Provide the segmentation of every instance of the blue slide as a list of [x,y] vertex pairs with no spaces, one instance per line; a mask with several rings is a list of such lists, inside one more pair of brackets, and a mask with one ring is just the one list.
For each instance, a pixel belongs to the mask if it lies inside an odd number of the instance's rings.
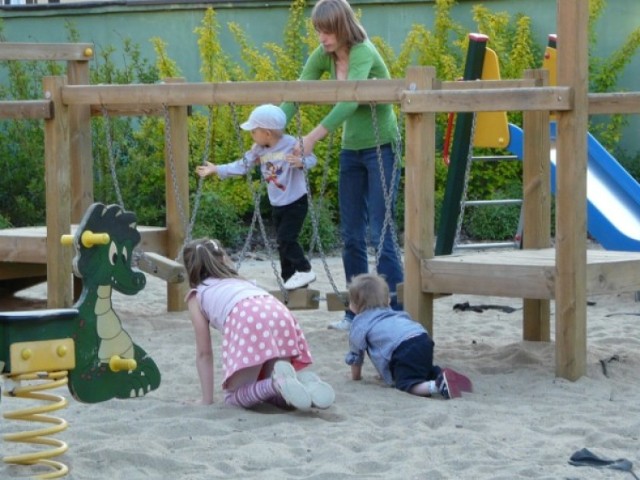
[[[588,153],[587,176],[587,228],[590,235],[607,250],[622,251],[640,251],[640,185],[592,135],[588,133],[587,142]],[[506,149],[521,159],[523,158],[523,130],[509,123],[510,143]],[[556,136],[556,123],[551,121],[550,128],[552,148],[550,153],[551,167],[551,190],[555,195],[555,170],[556,154],[553,146]]]

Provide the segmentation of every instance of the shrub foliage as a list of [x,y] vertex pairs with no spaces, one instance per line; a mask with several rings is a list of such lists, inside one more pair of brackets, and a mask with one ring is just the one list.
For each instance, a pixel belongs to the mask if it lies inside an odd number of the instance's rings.
[[[132,118],[103,115],[92,118],[95,199],[109,203],[120,203],[137,214],[141,224],[163,225],[166,212],[165,199],[164,118],[160,116]],[[249,34],[234,22],[226,25],[240,49],[240,58],[236,61],[225,52],[220,41],[221,26],[212,7],[205,11],[201,24],[193,31],[200,55],[200,73],[204,82],[292,80],[297,78],[308,52],[319,44],[307,14],[308,0],[293,0],[281,43],[254,44]],[[44,224],[43,128],[40,121],[0,122],[0,160],[5,172],[0,178],[0,227]],[[434,22],[432,31],[422,24],[413,24],[397,53],[380,37],[371,38],[385,58],[393,77],[402,78],[409,65],[433,65],[440,80],[455,80],[462,75],[467,47],[467,33],[450,15],[455,0],[435,0],[434,5]],[[190,176],[190,190],[201,199],[193,234],[217,237],[234,249],[243,244],[254,206],[254,194],[261,191],[259,175],[255,172],[247,178],[223,181],[212,178],[200,183],[195,175]],[[194,108],[189,120],[190,170],[205,161],[224,163],[240,158],[251,141],[238,125],[250,112],[251,106],[228,105]],[[91,66],[91,84],[151,83],[181,75],[179,62],[168,55],[166,39],[155,37],[151,39],[156,59],[142,58],[139,46],[124,37],[121,46],[105,46],[98,50]],[[493,12],[481,4],[472,8],[478,32],[487,34],[500,62],[503,78],[521,78],[525,69],[541,67],[543,50],[532,39],[530,18],[522,14],[512,17],[504,12]],[[340,132],[315,147],[320,164],[307,173],[318,221],[306,224],[302,239],[309,249],[318,237],[325,248],[337,246],[337,160]],[[42,76],[63,74],[64,64],[53,62],[4,61],[0,65],[6,72],[8,83],[0,87],[0,98],[7,100],[40,98]],[[469,198],[490,198],[496,192],[520,192],[521,166],[514,162],[490,163],[471,167],[467,190]],[[591,57],[590,86],[594,92],[611,91],[640,44],[640,28],[631,35],[620,49],[606,59]],[[496,213],[473,214],[462,226],[471,235],[495,239],[505,237],[504,227],[518,221],[512,208]],[[289,128],[292,135],[298,136],[308,131],[320,121],[330,106],[301,106]],[[593,130],[607,147],[614,149],[626,120],[620,115],[603,121],[596,119]],[[442,204],[447,168],[439,161],[436,171],[436,209]],[[590,40],[592,47],[596,41],[593,28],[605,7],[605,0],[591,0]],[[447,114],[438,115],[438,153],[442,140]],[[77,30],[69,21],[66,25],[68,41],[80,41]],[[396,218],[400,229],[404,227],[402,191]],[[259,212],[268,220],[269,207],[263,196]],[[521,124],[521,113],[509,113],[509,121]],[[0,22],[0,40],[6,40]],[[625,154],[631,165],[634,156]]]

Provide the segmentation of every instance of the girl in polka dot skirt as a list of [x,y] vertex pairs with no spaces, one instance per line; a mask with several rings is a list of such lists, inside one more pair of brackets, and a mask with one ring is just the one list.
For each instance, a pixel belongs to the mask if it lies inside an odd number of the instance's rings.
[[222,332],[222,356],[224,400],[226,404],[248,408],[267,402],[282,408],[308,410],[314,407],[324,409],[330,407],[336,397],[332,387],[312,372],[304,369],[313,362],[307,342],[297,321],[287,307],[266,291],[240,276],[219,241],[208,239],[190,241],[183,249],[183,259],[191,289],[185,297],[194,330],[196,343],[196,364],[202,391],[201,404],[212,404],[214,399],[213,356],[210,326]]

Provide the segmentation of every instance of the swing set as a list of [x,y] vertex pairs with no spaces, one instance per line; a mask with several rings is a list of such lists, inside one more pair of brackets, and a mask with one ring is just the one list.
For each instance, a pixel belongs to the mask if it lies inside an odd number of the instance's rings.
[[[143,251],[155,251],[168,258],[176,258],[185,240],[185,226],[178,212],[176,197],[188,206],[188,165],[187,110],[190,105],[262,104],[288,102],[326,104],[347,101],[399,104],[405,118],[405,230],[403,303],[406,311],[437,335],[433,320],[433,299],[440,293],[459,293],[522,298],[526,304],[523,310],[523,339],[538,341],[550,341],[550,319],[543,302],[555,301],[556,375],[574,380],[586,373],[586,295],[640,290],[640,255],[633,252],[586,250],[586,140],[588,115],[598,113],[630,113],[640,111],[640,93],[589,94],[587,82],[587,36],[588,0],[557,1],[557,86],[548,86],[546,71],[530,71],[521,80],[479,80],[471,82],[438,81],[431,67],[410,67],[404,80],[349,81],[190,83],[171,81],[155,85],[88,85],[88,80],[71,85],[65,77],[49,77],[44,80],[45,99],[29,106],[45,123],[45,152],[47,163],[47,228],[32,247],[16,234],[9,247],[0,239],[0,255],[10,262],[47,262],[48,303],[56,308],[72,305],[70,254],[53,240],[71,231],[72,219],[77,222],[92,200],[89,119],[104,106],[111,115],[156,113],[166,103],[171,126],[171,141],[165,144],[165,163],[169,172],[169,152],[175,161],[175,186],[167,184],[167,226],[149,234],[140,226]],[[520,111],[524,112],[523,207],[523,250],[434,256],[434,220],[435,114],[441,112],[483,112],[488,111]],[[556,157],[556,244],[550,249],[548,201],[549,193],[549,117],[552,112],[557,120]],[[184,308],[180,288],[183,284],[168,284],[168,305],[175,310]],[[14,106],[0,108],[3,117],[21,118]]]

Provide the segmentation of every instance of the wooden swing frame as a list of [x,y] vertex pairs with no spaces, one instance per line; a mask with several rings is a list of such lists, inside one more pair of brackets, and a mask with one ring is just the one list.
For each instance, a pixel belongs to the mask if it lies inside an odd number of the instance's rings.
[[[71,213],[85,210],[91,196],[91,182],[71,182],[71,170],[75,179],[89,168],[88,155],[79,155],[73,171],[68,151],[86,151],[88,140],[80,140],[86,149],[79,149],[79,134],[88,132],[88,119],[94,105],[105,105],[116,113],[167,102],[177,135],[171,143],[177,163],[187,158],[186,114],[188,105],[220,103],[255,104],[287,101],[328,104],[344,101],[399,103],[406,116],[405,257],[404,308],[434,333],[433,300],[438,293],[456,293],[455,289],[463,280],[470,292],[524,298],[523,338],[527,340],[550,341],[549,296],[555,300],[556,375],[575,380],[586,373],[586,297],[591,288],[595,294],[640,290],[640,253],[586,252],[586,138],[589,113],[640,113],[640,92],[589,94],[587,45],[588,0],[563,0],[557,2],[558,66],[556,87],[541,86],[544,72],[531,73],[531,78],[520,81],[478,81],[466,86],[456,82],[438,82],[432,68],[409,68],[405,80],[285,82],[243,82],[211,84],[111,85],[92,86],[68,85],[65,77],[45,78],[46,103],[40,111],[56,112],[54,117],[45,119],[45,146],[47,153],[47,225],[49,238],[56,239],[70,230]],[[530,256],[525,274],[514,268],[510,252],[492,252],[483,266],[464,255],[434,257],[434,248],[435,116],[437,112],[506,111],[525,111],[524,182],[524,247]],[[71,304],[71,265],[66,252],[53,241],[46,245],[50,302],[58,307]],[[550,193],[547,173],[549,136],[548,122],[551,111],[557,118],[556,160],[557,164],[556,243],[553,249],[548,248],[550,240],[546,235],[551,213],[541,207]],[[167,226],[162,247],[175,254],[182,244],[183,229],[167,188]],[[179,177],[181,199],[188,199],[188,173],[186,160]],[[543,284],[547,295],[532,299],[527,292],[540,290]],[[448,279],[451,288],[444,292],[443,279]],[[472,266],[476,281],[467,281]]]

